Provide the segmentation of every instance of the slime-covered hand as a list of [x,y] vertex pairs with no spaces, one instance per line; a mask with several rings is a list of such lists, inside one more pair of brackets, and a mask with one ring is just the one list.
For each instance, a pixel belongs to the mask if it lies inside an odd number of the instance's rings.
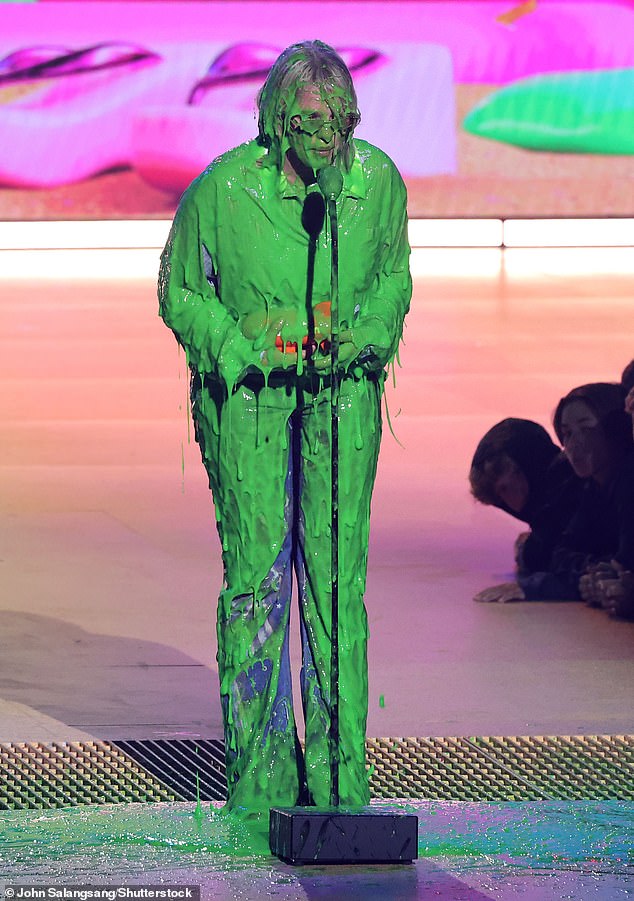
[[277,308],[268,315],[263,312],[252,313],[242,318],[240,325],[243,335],[252,341],[254,349],[260,352],[260,362],[264,368],[289,368],[297,363],[297,357],[298,335],[302,335],[306,330],[306,322],[298,322],[297,311],[291,309]]
[[[339,369],[346,369],[359,355],[364,348],[357,345],[353,329],[345,329],[339,333],[339,344],[337,357]],[[314,368],[320,371],[327,371],[331,369],[332,365],[332,355],[329,353],[316,357],[313,361]]]
[[316,342],[319,344],[330,341],[331,333],[331,301],[323,301],[315,306],[313,310],[314,326],[314,334]]
[[331,330],[330,301],[323,301],[313,308],[313,338],[309,338],[307,321],[293,308],[277,308],[268,315],[260,312],[248,314],[241,320],[240,325],[243,335],[253,341],[254,350],[260,351],[260,361],[264,368],[289,368],[297,363],[298,349],[301,345],[302,360],[313,358],[319,354],[327,354],[329,346]]

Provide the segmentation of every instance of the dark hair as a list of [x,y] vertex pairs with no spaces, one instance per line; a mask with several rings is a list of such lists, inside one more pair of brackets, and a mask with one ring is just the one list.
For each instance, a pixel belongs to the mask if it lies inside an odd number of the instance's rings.
[[554,428],[559,440],[563,442],[562,419],[564,409],[573,401],[580,401],[586,404],[596,416],[605,437],[616,451],[626,452],[634,448],[631,417],[624,410],[626,392],[621,383],[590,383],[573,389],[559,401],[554,414],[553,421]]
[[520,469],[508,454],[500,452],[492,454],[478,466],[472,465],[469,474],[470,491],[473,497],[482,504],[493,506],[499,506],[500,502],[494,486],[500,477],[511,469]]
[[626,395],[634,388],[634,359],[624,368],[621,378],[621,384]]
[[545,429],[537,423],[530,420],[515,418],[507,418],[494,425],[483,437],[478,444],[471,465],[469,479],[472,495],[480,502],[506,509],[500,502],[495,491],[495,483],[501,475],[512,466],[524,474],[529,486],[529,492],[537,491],[549,467],[561,451],[553,442]]
[[[301,88],[314,86],[323,91],[325,98],[342,106],[342,114],[352,116],[357,122],[360,118],[357,106],[357,99],[351,75],[344,61],[332,47],[318,40],[295,43],[283,51],[273,65],[257,97],[259,143],[268,148],[270,163],[281,168],[285,151],[284,143],[288,125],[288,114],[298,92]],[[343,138],[340,155],[344,168],[349,170],[354,154],[351,129]]]

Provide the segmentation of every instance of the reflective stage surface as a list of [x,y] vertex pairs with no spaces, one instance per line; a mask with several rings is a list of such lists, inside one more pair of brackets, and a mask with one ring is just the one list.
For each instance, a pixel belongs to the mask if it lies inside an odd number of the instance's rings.
[[307,899],[413,901],[438,898],[456,901],[482,899],[546,901],[561,899],[616,901],[631,895],[633,883],[634,806],[610,802],[488,804],[421,802],[400,805],[400,809],[417,812],[419,819],[419,859],[415,864],[394,866],[291,867],[268,855],[265,831],[229,823],[212,806],[189,804],[112,805],[51,811],[14,812],[2,814],[1,872],[6,884],[201,886],[201,897],[213,901],[255,901],[270,897],[295,901]]

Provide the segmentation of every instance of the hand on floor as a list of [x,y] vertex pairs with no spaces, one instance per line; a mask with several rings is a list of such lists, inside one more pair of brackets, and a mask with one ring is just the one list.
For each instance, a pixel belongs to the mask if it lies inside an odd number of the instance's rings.
[[603,562],[587,570],[579,581],[579,593],[588,606],[595,607],[602,607],[607,584],[618,578],[619,572],[611,563]]
[[479,603],[507,603],[525,600],[525,595],[521,587],[516,582],[507,582],[483,590],[474,596],[473,600]]
[[620,569],[617,578],[598,583],[601,590],[601,605],[611,617],[634,620],[634,573]]

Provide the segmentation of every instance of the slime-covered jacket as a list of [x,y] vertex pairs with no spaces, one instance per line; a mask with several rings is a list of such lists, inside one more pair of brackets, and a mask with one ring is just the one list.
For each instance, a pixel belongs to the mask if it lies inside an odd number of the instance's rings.
[[[307,329],[307,284],[309,236],[302,222],[306,193],[300,180],[291,185],[283,173],[268,164],[266,150],[253,140],[218,157],[190,186],[182,197],[162,259],[159,283],[160,314],[186,351],[189,364],[197,370],[223,380],[230,390],[248,370],[260,369],[265,325],[260,336],[245,337],[240,326],[246,318],[260,313],[262,323],[274,318],[276,310],[294,311],[296,320],[281,334],[285,341],[301,340]],[[380,149],[358,139],[351,170],[343,174],[344,186],[337,204],[339,227],[339,328],[352,328],[356,347],[370,347],[380,366],[387,364],[396,351],[411,296],[405,186],[393,163]],[[330,242],[327,216],[316,242],[311,306],[330,300]]]

